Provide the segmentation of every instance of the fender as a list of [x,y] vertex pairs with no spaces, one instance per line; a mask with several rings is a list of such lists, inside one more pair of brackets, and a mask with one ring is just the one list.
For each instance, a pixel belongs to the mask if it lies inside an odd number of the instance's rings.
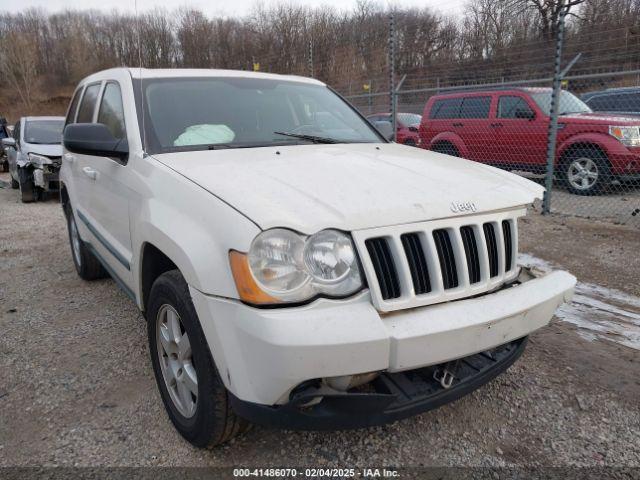
[[556,158],[560,158],[568,149],[577,144],[596,144],[609,158],[613,155],[624,155],[629,153],[625,146],[620,141],[609,135],[602,133],[584,133],[582,134],[575,135],[566,139],[558,146]]
[[157,197],[144,198],[139,204],[130,204],[132,223],[132,241],[134,254],[131,263],[138,306],[143,309],[142,288],[142,271],[144,246],[148,243],[157,248],[176,265],[189,285],[203,293],[237,300],[238,295],[231,271],[228,256],[230,250],[248,251],[253,240],[260,230],[256,225],[213,195],[157,162],[150,181],[155,184],[149,191],[164,188],[174,192],[171,198],[162,200]]
[[461,157],[468,158],[469,154],[468,149],[460,136],[453,132],[441,132],[432,139],[430,143],[430,149],[432,149],[434,145],[442,141],[446,141],[454,145],[457,149]]

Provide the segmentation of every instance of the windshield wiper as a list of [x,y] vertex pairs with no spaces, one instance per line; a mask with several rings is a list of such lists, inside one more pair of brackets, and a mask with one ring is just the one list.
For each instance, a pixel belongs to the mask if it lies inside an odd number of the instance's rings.
[[328,144],[343,143],[343,141],[326,137],[317,136],[304,134],[300,134],[289,132],[285,132],[275,131],[274,134],[297,138],[310,141],[314,143],[323,144]]

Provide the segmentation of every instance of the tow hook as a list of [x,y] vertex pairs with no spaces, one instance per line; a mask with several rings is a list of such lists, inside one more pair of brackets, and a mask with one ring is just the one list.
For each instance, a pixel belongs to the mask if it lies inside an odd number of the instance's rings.
[[457,373],[459,367],[460,359],[446,363],[442,366],[435,369],[433,374],[433,378],[440,383],[441,386],[445,389],[449,389],[452,385]]

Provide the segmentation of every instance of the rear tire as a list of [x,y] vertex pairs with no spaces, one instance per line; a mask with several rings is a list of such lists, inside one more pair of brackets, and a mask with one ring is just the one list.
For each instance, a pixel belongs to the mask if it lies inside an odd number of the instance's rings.
[[578,148],[572,150],[564,156],[560,169],[560,176],[568,191],[574,194],[587,196],[600,194],[604,192],[612,179],[609,162],[607,156],[600,150],[593,148]]
[[67,224],[73,262],[79,276],[84,280],[90,281],[97,279],[106,278],[108,274],[100,262],[90,250],[85,242],[80,238],[75,219],[71,206],[68,203],[64,208]]
[[35,201],[37,193],[33,181],[32,172],[27,170],[21,167],[18,171],[19,180],[18,183],[22,203],[30,203]]
[[452,143],[448,142],[439,142],[434,145],[431,149],[432,151],[456,157],[460,157],[460,154],[458,150]]
[[171,270],[158,277],[151,288],[146,316],[148,325],[148,338],[153,369],[162,400],[170,419],[180,434],[195,447],[203,448],[223,443],[249,429],[250,424],[234,413],[231,407],[228,393],[214,362],[190,296],[188,285],[178,270]]

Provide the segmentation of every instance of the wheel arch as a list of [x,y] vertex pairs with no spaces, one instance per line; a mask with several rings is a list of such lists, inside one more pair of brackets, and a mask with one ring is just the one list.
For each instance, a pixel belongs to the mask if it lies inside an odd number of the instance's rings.
[[457,150],[460,156],[467,158],[468,156],[468,150],[464,142],[460,136],[452,132],[444,132],[437,135],[431,140],[429,148],[432,150],[436,145],[444,143],[448,143],[453,145]]
[[586,134],[571,137],[565,140],[557,149],[557,163],[561,164],[566,160],[567,156],[580,149],[594,149],[602,154],[607,160],[611,167],[610,154],[611,151],[622,144],[610,136],[602,134]]
[[583,140],[571,143],[567,145],[563,145],[562,149],[559,153],[558,158],[559,163],[562,164],[566,161],[568,156],[577,151],[582,150],[594,150],[602,154],[605,159],[610,163],[606,150],[603,146],[596,142]]
[[60,200],[61,205],[64,211],[66,212],[68,207],[70,206],[70,199],[68,191],[66,186],[64,182],[61,181],[59,190]]
[[156,279],[165,272],[177,269],[184,275],[182,271],[172,259],[158,247],[148,241],[142,242],[140,253],[139,282],[139,305],[142,311],[146,311],[148,301],[151,288]]

